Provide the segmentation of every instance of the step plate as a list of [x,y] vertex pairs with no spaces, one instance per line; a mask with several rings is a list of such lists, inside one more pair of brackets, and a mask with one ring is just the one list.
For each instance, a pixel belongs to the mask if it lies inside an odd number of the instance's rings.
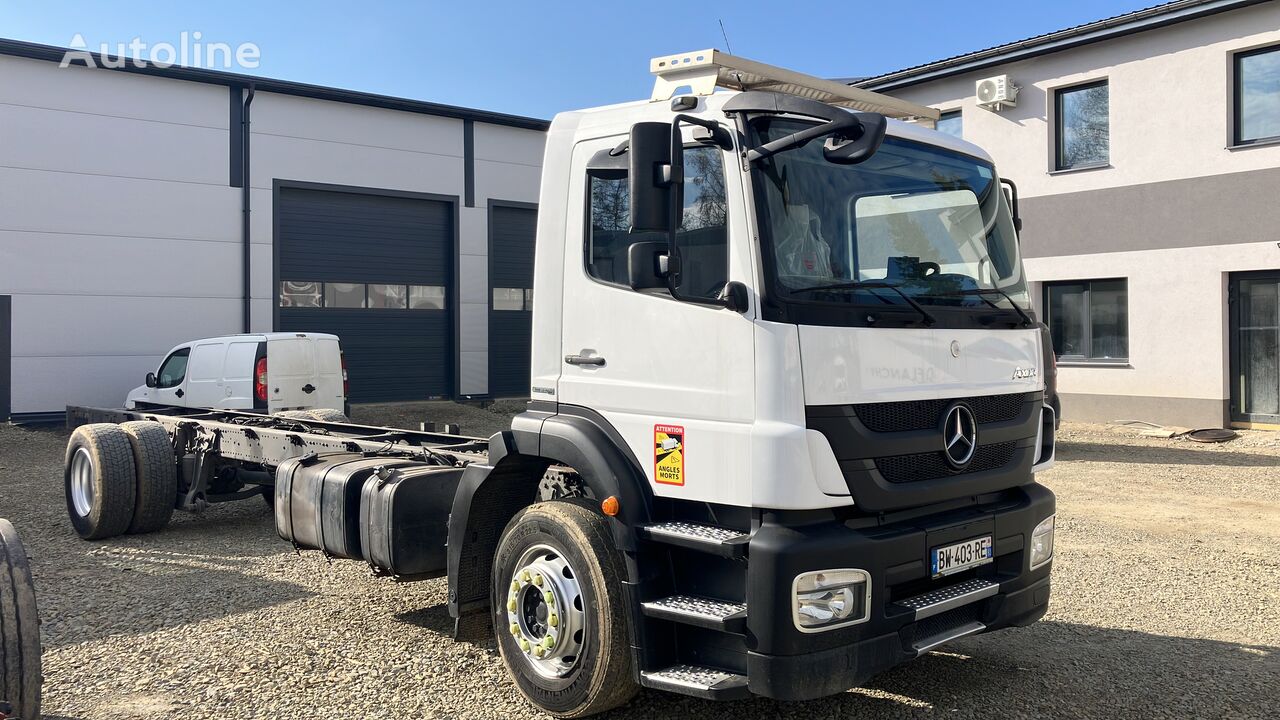
[[969,580],[896,602],[895,604],[913,612],[915,620],[919,620],[996,595],[999,591],[999,584],[978,578],[974,578]]
[[641,674],[643,686],[709,699],[724,700],[746,698],[749,694],[746,677],[732,672],[703,666],[677,665],[658,671],[646,671]]
[[644,614],[651,617],[666,619],[692,625],[733,632],[739,632],[745,628],[746,608],[745,603],[736,603],[707,598],[684,595],[677,595],[641,604]]
[[651,539],[660,542],[718,554],[728,557],[740,557],[744,555],[749,536],[733,529],[686,522],[668,522],[642,526],[643,533]]

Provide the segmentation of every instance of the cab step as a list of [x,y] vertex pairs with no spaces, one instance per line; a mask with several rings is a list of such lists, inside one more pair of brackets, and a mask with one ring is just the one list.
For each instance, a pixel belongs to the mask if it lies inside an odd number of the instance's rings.
[[998,594],[1000,584],[978,578],[973,578],[966,581],[895,602],[900,607],[913,612],[915,620],[921,620]]
[[688,665],[677,665],[662,670],[641,672],[641,684],[646,687],[673,692],[710,700],[733,700],[746,698],[750,695],[746,676],[712,667]]
[[687,595],[676,595],[656,600],[642,603],[643,613],[647,616],[710,629],[739,634],[745,634],[746,627],[747,609],[745,604]]
[[653,541],[714,554],[729,558],[745,557],[750,536],[734,529],[687,522],[667,522],[642,526],[640,528],[641,535]]

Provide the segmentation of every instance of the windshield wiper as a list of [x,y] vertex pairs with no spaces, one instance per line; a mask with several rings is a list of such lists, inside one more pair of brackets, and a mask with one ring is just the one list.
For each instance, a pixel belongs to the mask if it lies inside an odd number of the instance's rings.
[[843,290],[866,289],[870,290],[879,289],[889,289],[896,293],[913,309],[920,315],[923,322],[927,327],[936,324],[936,318],[896,285],[890,283],[874,281],[856,281],[851,282],[826,284],[794,289],[793,292],[806,291]]
[[1001,308],[985,296],[991,293],[995,293],[1006,299],[1020,317],[1025,328],[1035,324],[1031,317],[1015,302],[1009,294],[998,288],[973,288],[959,291],[957,295],[966,296],[978,296],[994,308],[1001,309]]

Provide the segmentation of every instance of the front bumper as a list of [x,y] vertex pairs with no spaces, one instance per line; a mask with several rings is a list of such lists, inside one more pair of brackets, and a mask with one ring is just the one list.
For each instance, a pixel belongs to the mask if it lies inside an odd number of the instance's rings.
[[[803,523],[781,513],[767,517],[750,542],[747,603],[749,643],[746,666],[749,690],[754,694],[787,700],[806,700],[845,691],[880,672],[921,655],[933,644],[960,635],[1030,624],[1043,616],[1048,607],[1051,562],[1030,572],[1027,555],[1032,528],[1054,512],[1054,495],[1042,486],[1030,483],[977,506],[895,522],[888,518]],[[854,567],[868,571],[872,580],[870,611],[867,622],[817,633],[801,633],[794,625],[791,602],[791,582],[800,572]],[[928,557],[931,548],[989,534],[994,538],[994,562],[934,581],[930,576]],[[975,579],[999,585],[997,593],[919,620],[899,601]]]

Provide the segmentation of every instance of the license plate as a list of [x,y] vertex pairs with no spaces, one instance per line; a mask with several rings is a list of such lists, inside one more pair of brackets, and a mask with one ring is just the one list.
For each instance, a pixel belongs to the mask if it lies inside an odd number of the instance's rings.
[[935,548],[931,552],[931,570],[933,578],[954,573],[993,561],[993,547],[992,536],[984,536],[954,544]]

